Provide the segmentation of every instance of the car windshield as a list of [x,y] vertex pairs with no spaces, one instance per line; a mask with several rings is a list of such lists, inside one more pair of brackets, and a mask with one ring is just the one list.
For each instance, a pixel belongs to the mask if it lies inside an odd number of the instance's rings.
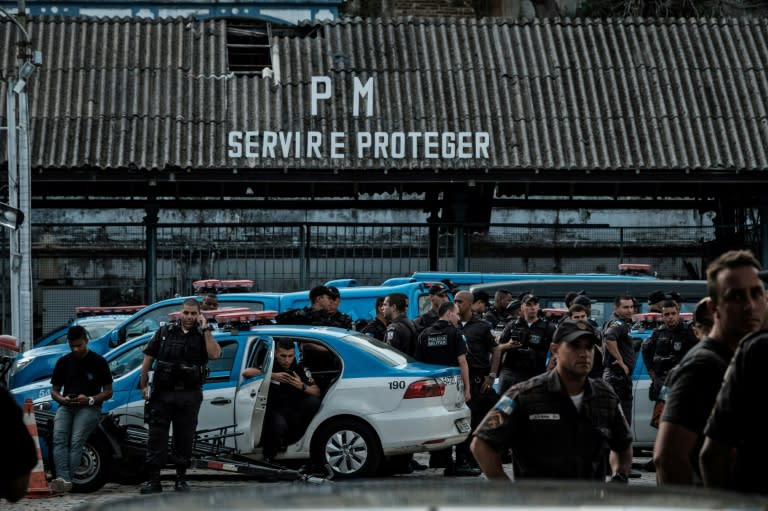
[[394,367],[403,365],[414,360],[405,354],[389,345],[369,336],[361,334],[345,336],[344,341],[354,345],[377,359],[387,366]]
[[133,347],[118,355],[108,363],[111,374],[112,373],[113,379],[118,379],[141,365],[143,361],[144,357],[143,349],[147,346],[144,342]]

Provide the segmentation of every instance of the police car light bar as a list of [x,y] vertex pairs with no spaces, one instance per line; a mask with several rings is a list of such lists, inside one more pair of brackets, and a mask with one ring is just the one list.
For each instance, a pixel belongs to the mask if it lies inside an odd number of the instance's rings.
[[278,313],[277,311],[266,310],[264,311],[232,312],[225,312],[218,314],[215,317],[218,324],[236,323],[247,324],[261,322],[261,323],[270,321],[276,317]]
[[251,291],[253,285],[253,280],[246,279],[232,280],[207,279],[193,282],[193,288],[197,294],[202,294],[210,292],[217,292]]
[[201,313],[207,320],[211,320],[216,321],[216,316],[220,315],[224,313],[244,313],[253,312],[252,309],[245,307],[237,307],[227,308],[223,308],[201,311]]
[[134,306],[109,306],[105,307],[89,306],[83,306],[75,307],[75,313],[77,317],[81,317],[101,315],[120,314],[127,315],[131,315],[145,308],[147,305],[136,305]]

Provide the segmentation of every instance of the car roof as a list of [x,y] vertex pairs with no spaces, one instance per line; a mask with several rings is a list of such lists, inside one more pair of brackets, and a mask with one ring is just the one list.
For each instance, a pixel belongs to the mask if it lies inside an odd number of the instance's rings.
[[570,280],[530,280],[498,282],[471,286],[471,291],[484,290],[491,296],[499,289],[507,289],[514,295],[524,291],[531,291],[539,297],[561,299],[570,291],[584,290],[591,299],[611,299],[623,294],[629,294],[642,301],[653,291],[660,290],[664,292],[671,291],[679,291],[687,301],[697,301],[707,294],[706,280],[664,280],[642,279],[636,280],[612,279],[595,281],[581,279],[575,277]]

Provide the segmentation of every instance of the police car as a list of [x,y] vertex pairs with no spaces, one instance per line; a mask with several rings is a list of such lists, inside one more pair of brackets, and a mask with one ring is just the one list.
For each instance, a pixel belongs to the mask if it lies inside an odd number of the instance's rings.
[[[260,440],[276,343],[280,339],[290,339],[296,347],[298,357],[304,356],[305,362],[323,393],[322,405],[301,439],[276,456],[275,460],[312,460],[315,465],[330,467],[336,477],[370,476],[378,474],[388,456],[440,449],[460,443],[470,433],[470,412],[463,400],[463,388],[459,368],[423,364],[372,338],[342,329],[327,327],[268,325],[245,328],[241,324],[214,331],[214,337],[223,349],[220,359],[210,362],[198,424],[198,431],[225,431],[220,440],[237,453],[253,460],[261,460]],[[114,380],[114,395],[102,407],[122,428],[143,427],[143,402],[138,384],[143,351],[152,334],[146,334],[119,347],[106,355]],[[82,491],[93,491],[107,482],[112,463],[125,476],[138,472],[143,462],[142,455],[130,460],[126,449],[115,449],[114,438],[106,438],[102,427],[88,441],[81,466],[73,476],[75,487]],[[30,396],[38,407],[56,409],[50,397],[50,384],[40,382],[12,391],[19,402]],[[250,379],[242,376],[244,368],[262,366],[263,373]]]
[[84,327],[89,339],[96,339],[106,334],[116,326],[137,312],[146,307],[144,304],[135,306],[95,307],[84,306],[75,308],[76,318],[65,325],[55,329],[37,339],[33,343],[34,348],[39,348],[51,345],[67,344],[67,332],[71,326],[79,325]]

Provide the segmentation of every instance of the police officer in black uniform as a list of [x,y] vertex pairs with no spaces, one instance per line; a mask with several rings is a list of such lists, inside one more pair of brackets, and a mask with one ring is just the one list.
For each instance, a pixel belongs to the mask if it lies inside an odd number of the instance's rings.
[[649,400],[656,401],[659,397],[659,393],[670,370],[678,364],[686,353],[698,342],[691,325],[681,320],[677,303],[671,300],[666,300],[662,305],[662,314],[664,323],[655,329],[649,338],[644,341],[641,347],[641,352],[644,362],[652,381],[649,391]]
[[513,311],[507,308],[512,301],[512,293],[505,289],[499,289],[494,295],[494,306],[484,314],[484,318],[491,326],[494,337],[498,340],[504,328],[513,317]]
[[331,302],[334,292],[329,288],[323,285],[312,287],[309,293],[310,306],[298,309],[292,309],[277,315],[274,321],[279,324],[304,325],[334,326],[347,327],[338,323],[331,316],[330,312],[331,306]]
[[334,285],[327,288],[331,292],[328,309],[329,322],[329,326],[333,326],[350,330],[353,330],[353,322],[350,316],[338,310],[341,300],[340,291]]
[[[473,294],[467,291],[462,291],[456,294],[455,299],[459,314],[458,328],[465,338],[467,345],[467,361],[469,374],[471,401],[467,402],[471,412],[471,429],[477,428],[485,415],[498,400],[498,396],[492,388],[493,381],[484,389],[484,383],[489,379],[491,357],[496,346],[496,342],[491,332],[490,325],[477,314],[473,313]],[[480,470],[470,452],[471,435],[457,447],[456,476],[473,476],[480,475]]]
[[474,432],[472,451],[486,476],[491,479],[507,479],[502,463],[502,455],[511,447],[515,479],[572,479],[605,481],[608,449],[616,454],[609,459],[614,480],[625,482],[632,461],[631,432],[622,412],[618,398],[612,388],[603,381],[588,378],[594,352],[593,346],[599,339],[599,333],[586,321],[565,320],[557,329],[551,348],[558,361],[555,369],[512,386],[502,397]]
[[384,312],[383,305],[385,296],[379,296],[376,300],[375,305],[376,311],[376,315],[374,319],[366,323],[364,327],[360,331],[364,334],[373,337],[380,341],[384,341],[386,336],[387,322],[384,316]]
[[495,349],[492,361],[492,373],[496,373],[501,368],[499,375],[500,380],[499,384],[502,394],[512,385],[542,373],[546,370],[546,362],[555,326],[543,318],[539,317],[539,300],[534,294],[528,294],[522,297],[521,303],[522,315],[514,321],[507,325],[501,335],[499,346]]
[[413,322],[417,332],[419,334],[425,329],[437,321],[439,317],[438,308],[444,303],[450,301],[449,295],[450,291],[449,287],[445,283],[439,282],[431,285],[429,289],[429,297],[431,302],[431,306],[430,310],[418,317]]
[[[467,342],[456,326],[458,319],[458,312],[456,304],[451,302],[445,302],[438,308],[438,320],[419,335],[414,356],[419,361],[431,364],[460,367],[464,393],[464,402],[469,402],[471,398],[469,376],[466,353],[467,353]],[[463,468],[468,464],[466,459],[458,460],[455,465],[452,456],[452,446],[445,449],[435,450],[430,453],[430,468],[445,468],[444,475],[449,476],[456,475],[456,464],[461,463]]]
[[604,366],[603,379],[612,386],[614,390],[621,400],[623,410],[627,421],[631,426],[632,408],[632,385],[631,376],[635,363],[635,352],[631,335],[631,322],[635,307],[635,301],[633,297],[626,295],[617,297],[614,302],[614,312],[605,324],[603,332],[604,356],[603,362]]
[[[155,334],[144,351],[145,355],[141,370],[140,384],[144,398],[149,400],[148,416],[149,433],[147,442],[146,465],[149,478],[140,488],[141,494],[161,492],[160,471],[166,464],[169,429],[173,424],[173,457],[176,470],[175,490],[187,493],[190,489],[185,477],[190,461],[202,398],[202,390],[208,359],[218,359],[222,350],[213,337],[205,318],[200,312],[200,304],[195,298],[188,298],[183,302],[179,322],[162,326]],[[150,392],[148,372],[154,369]]]
[[406,317],[408,304],[406,295],[399,293],[395,293],[387,296],[383,302],[384,314],[386,319],[389,323],[386,330],[385,342],[395,348],[405,353],[410,356],[414,355],[416,346],[417,336],[416,328],[411,320]]
[[[321,390],[315,382],[309,369],[295,360],[295,347],[290,339],[279,339],[275,346],[275,362],[272,370],[261,443],[264,459],[271,460],[280,452],[284,451],[288,445],[297,441],[303,436],[309,424],[319,409],[321,402]],[[259,373],[262,368],[250,369],[244,375],[249,377]]]

